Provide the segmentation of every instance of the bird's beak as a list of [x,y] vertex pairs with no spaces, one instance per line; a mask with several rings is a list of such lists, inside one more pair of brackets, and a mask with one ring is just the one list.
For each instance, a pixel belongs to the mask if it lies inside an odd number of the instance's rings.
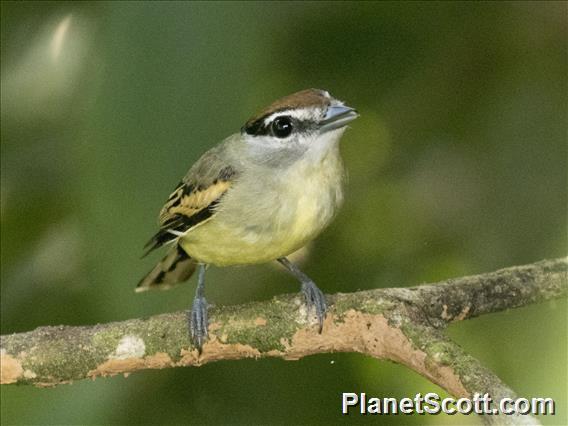
[[334,106],[329,106],[327,110],[323,120],[320,124],[320,133],[322,133],[337,129],[343,127],[353,120],[357,118],[359,115],[356,110],[350,107],[341,105],[336,105]]

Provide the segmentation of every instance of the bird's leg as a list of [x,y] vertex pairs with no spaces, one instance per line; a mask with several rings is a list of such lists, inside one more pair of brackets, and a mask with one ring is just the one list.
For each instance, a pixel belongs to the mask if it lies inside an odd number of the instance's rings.
[[319,332],[321,333],[323,327],[323,323],[326,313],[327,308],[325,296],[312,280],[305,274],[294,264],[290,262],[287,258],[283,257],[278,259],[277,259],[289,272],[301,282],[301,290],[304,295],[308,309],[314,306],[319,325]]
[[191,309],[188,313],[189,327],[192,340],[200,353],[204,342],[207,338],[208,334],[208,305],[204,296],[205,274],[207,266],[206,264],[199,264],[198,282],[197,285],[196,294]]

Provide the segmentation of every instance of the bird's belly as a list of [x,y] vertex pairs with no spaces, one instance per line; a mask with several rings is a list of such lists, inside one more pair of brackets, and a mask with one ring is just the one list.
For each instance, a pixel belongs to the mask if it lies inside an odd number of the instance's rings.
[[320,233],[332,219],[335,208],[331,201],[319,194],[312,194],[306,190],[302,195],[291,197],[295,202],[280,202],[269,208],[247,212],[225,214],[222,210],[209,221],[190,231],[180,242],[185,251],[192,257],[201,262],[222,266],[263,263],[288,255],[302,247]]
[[189,238],[182,240],[181,245],[190,256],[201,262],[221,266],[261,263],[267,262],[286,255],[293,251],[297,244],[276,235],[269,236],[260,235],[254,231],[248,230],[235,231],[213,224],[207,227],[203,227],[204,234],[200,236],[200,232],[196,232]]
[[326,223],[318,223],[322,219],[304,212],[298,216],[286,226],[269,226],[273,223],[272,219],[262,224],[254,224],[250,223],[240,226],[225,223],[215,217],[210,221],[196,228],[182,238],[180,242],[185,251],[192,257],[201,262],[223,266],[259,263],[267,262],[287,255],[302,247],[319,233]]

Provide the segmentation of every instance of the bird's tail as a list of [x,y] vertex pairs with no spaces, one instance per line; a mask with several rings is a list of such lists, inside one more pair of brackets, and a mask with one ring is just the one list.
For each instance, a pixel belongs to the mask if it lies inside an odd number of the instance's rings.
[[136,292],[140,292],[152,289],[167,289],[190,278],[196,268],[196,263],[177,243],[166,255],[138,284],[136,288]]

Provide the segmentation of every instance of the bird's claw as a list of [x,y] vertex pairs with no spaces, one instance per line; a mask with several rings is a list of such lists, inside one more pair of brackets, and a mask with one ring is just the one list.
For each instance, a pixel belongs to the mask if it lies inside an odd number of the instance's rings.
[[192,341],[201,354],[203,344],[208,336],[208,305],[206,299],[203,297],[196,297],[193,302],[191,310],[188,312],[189,326]]
[[324,294],[316,285],[313,281],[307,281],[302,283],[302,292],[304,295],[308,311],[313,307],[315,308],[315,312],[318,320],[319,326],[319,331],[321,334],[323,327],[323,322],[325,318],[327,310],[327,306]]

